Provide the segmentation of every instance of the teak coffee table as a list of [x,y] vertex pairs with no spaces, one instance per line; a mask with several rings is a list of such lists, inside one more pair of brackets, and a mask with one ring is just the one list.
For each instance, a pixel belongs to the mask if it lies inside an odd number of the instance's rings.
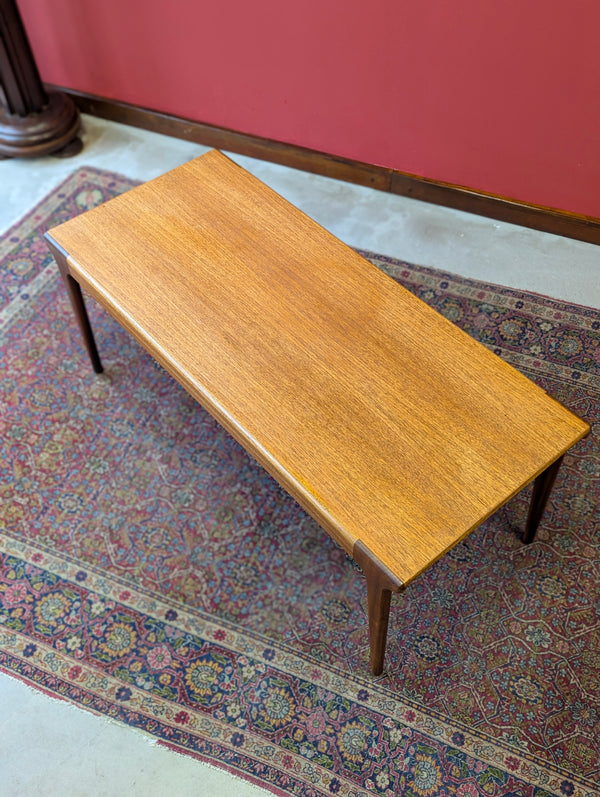
[[589,426],[539,388],[221,153],[214,150],[51,230],[46,237],[67,286],[95,371],[102,370],[79,286],[83,286],[218,420],[357,562],[366,575],[372,672],[379,675],[383,668],[391,592],[402,589],[532,480],[536,480],[524,540],[532,541],[563,454],[589,431]]

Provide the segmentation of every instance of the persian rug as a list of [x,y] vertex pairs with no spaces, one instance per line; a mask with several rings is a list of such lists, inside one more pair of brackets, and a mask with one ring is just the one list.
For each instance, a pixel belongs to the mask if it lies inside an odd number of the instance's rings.
[[365,582],[353,562],[191,398],[92,300],[88,304],[106,371],[94,376],[54,264],[41,237],[44,230],[132,186],[124,177],[90,168],[77,171],[1,238],[0,249],[0,449],[0,669],[46,692],[139,729],[175,749],[227,769],[279,795],[511,797],[590,797],[600,792],[600,467],[598,455],[600,378],[600,314],[594,310],[459,277],[366,253],[377,265],[592,423],[592,434],[566,457],[535,543],[525,547],[519,540],[527,509],[528,490],[518,495],[399,596],[393,596],[386,669],[378,680],[369,673]]

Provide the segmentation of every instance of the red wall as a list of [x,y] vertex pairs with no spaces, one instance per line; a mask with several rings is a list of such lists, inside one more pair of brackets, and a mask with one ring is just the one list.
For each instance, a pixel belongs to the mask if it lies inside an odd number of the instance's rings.
[[44,81],[217,125],[536,204],[600,217],[600,4],[595,0],[382,0],[252,0],[169,0],[19,0],[19,5]]

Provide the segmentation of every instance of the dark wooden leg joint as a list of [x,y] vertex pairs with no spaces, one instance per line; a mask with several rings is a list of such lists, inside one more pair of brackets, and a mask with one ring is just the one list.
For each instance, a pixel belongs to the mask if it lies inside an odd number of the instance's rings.
[[45,234],[46,241],[55,259],[67,290],[83,339],[91,361],[94,372],[98,374],[103,372],[103,367],[99,355],[79,283],[70,275],[66,254],[50,236]]
[[524,543],[529,544],[534,540],[537,529],[545,508],[559,469],[564,457],[565,456],[561,456],[535,479],[527,521],[523,539]]
[[402,582],[381,563],[361,541],[357,539],[353,548],[353,557],[364,573],[367,583],[370,653],[370,664],[373,675],[380,675],[383,670],[389,620],[389,614],[391,599],[391,593],[400,591],[404,586]]

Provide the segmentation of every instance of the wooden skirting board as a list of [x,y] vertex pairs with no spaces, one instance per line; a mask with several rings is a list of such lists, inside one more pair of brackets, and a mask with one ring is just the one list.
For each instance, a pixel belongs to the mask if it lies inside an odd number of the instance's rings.
[[366,186],[400,195],[595,244],[600,244],[600,218],[589,217],[551,208],[524,203],[498,196],[474,191],[464,187],[443,183],[409,174],[251,135],[182,118],[53,85],[47,85],[48,90],[59,90],[70,95],[81,112],[223,150]]

